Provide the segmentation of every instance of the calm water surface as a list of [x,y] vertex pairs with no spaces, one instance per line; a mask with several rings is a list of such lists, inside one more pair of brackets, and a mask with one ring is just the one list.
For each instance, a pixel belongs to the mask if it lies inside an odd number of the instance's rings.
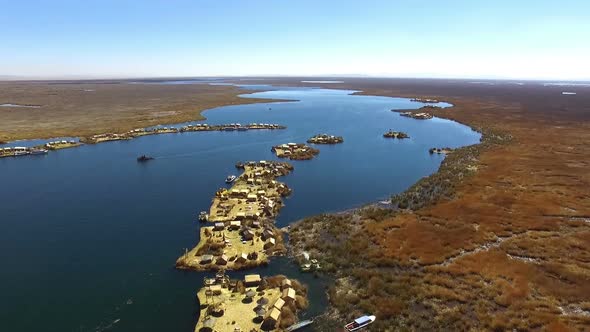
[[[8,331],[192,331],[197,318],[198,305],[194,297],[206,273],[177,271],[173,264],[185,247],[192,247],[198,240],[198,223],[194,221],[196,212],[208,209],[213,195],[228,174],[237,174],[233,164],[237,161],[276,159],[270,150],[272,145],[290,142],[303,142],[313,134],[324,133],[344,136],[344,144],[320,147],[321,154],[312,161],[293,162],[296,171],[281,179],[294,190],[276,222],[281,227],[306,216],[350,208],[387,197],[403,190],[421,178],[435,172],[443,157],[429,155],[428,148],[435,146],[457,147],[477,143],[481,136],[467,127],[447,120],[436,119],[421,121],[401,117],[389,109],[415,108],[421,105],[406,99],[349,95],[351,91],[296,88],[274,90],[244,96],[301,100],[293,102],[231,106],[206,111],[207,123],[253,122],[276,123],[288,126],[288,130],[235,132],[208,132],[150,136],[128,141],[104,143],[50,153],[44,156],[0,159],[0,257],[3,263],[0,275],[2,299],[0,303],[0,330]],[[324,289],[327,281],[302,273],[285,258],[277,258],[266,268],[250,271],[267,275],[281,273],[301,280],[310,286],[311,305],[306,315],[312,316],[322,311],[326,304]],[[382,138],[382,134],[390,129],[408,132],[412,139],[400,141]],[[157,157],[153,162],[138,164],[134,158],[143,153]],[[229,274],[235,278],[246,272]],[[26,141],[11,145],[28,145]]]

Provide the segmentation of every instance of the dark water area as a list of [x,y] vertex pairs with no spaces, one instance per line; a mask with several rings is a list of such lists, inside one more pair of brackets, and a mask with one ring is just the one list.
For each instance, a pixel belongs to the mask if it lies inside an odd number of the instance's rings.
[[[197,243],[199,223],[194,220],[198,211],[207,210],[214,194],[228,174],[239,174],[233,165],[238,161],[259,160],[276,160],[270,149],[272,145],[290,142],[303,142],[315,134],[324,133],[344,136],[344,144],[317,147],[322,151],[315,160],[294,162],[294,173],[279,179],[294,189],[277,221],[281,227],[307,216],[346,209],[389,197],[437,170],[443,157],[427,153],[430,147],[458,147],[479,142],[480,135],[467,127],[451,121],[436,119],[422,121],[401,117],[389,109],[420,108],[420,103],[398,98],[348,95],[351,91],[295,88],[281,89],[244,96],[297,100],[301,101],[229,106],[205,111],[206,123],[276,123],[288,126],[287,130],[232,132],[200,132],[147,136],[128,141],[110,142],[51,152],[47,155],[0,159],[0,244],[2,300],[0,304],[0,330],[9,331],[192,331],[197,319],[198,308],[196,293],[207,273],[175,270],[174,263],[177,257]],[[230,277],[240,277],[247,273],[282,274],[301,280],[309,286],[311,306],[305,316],[310,317],[320,313],[327,304],[324,288],[329,281],[301,273],[287,258],[275,258],[268,267],[242,272],[231,272]],[[382,134],[390,129],[407,132],[411,138],[406,140],[383,139]],[[135,161],[140,154],[155,156],[156,160],[140,164]],[[15,142],[8,145],[27,146],[27,142]]]

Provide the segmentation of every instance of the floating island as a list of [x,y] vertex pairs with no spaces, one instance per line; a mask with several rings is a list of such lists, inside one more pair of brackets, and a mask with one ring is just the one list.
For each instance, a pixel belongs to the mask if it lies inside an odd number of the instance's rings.
[[343,143],[343,137],[339,136],[330,135],[324,134],[319,134],[314,136],[307,140],[307,143],[314,144],[336,144]]
[[95,144],[108,141],[127,140],[142,136],[162,134],[170,134],[187,132],[208,131],[237,131],[260,130],[265,130],[286,129],[286,127],[278,124],[262,124],[254,123],[246,125],[242,125],[238,123],[232,123],[228,124],[211,125],[205,124],[188,125],[180,128],[172,127],[144,128],[140,128],[121,133],[107,133],[81,138],[81,142],[91,144]]
[[215,125],[202,124],[190,125],[180,128],[180,132],[205,131],[237,131],[260,130],[266,129],[269,130],[282,129],[286,129],[286,126],[278,125],[280,124],[253,123],[246,125],[242,125],[239,123],[233,123],[229,124]]
[[215,278],[205,278],[205,286],[198,291],[197,295],[200,305],[199,319],[194,332],[215,331],[221,332],[278,331],[284,331],[298,322],[297,313],[308,307],[307,288],[296,280],[287,278],[282,275],[261,278],[258,274],[246,275],[243,280],[231,279],[222,272],[218,272]]
[[285,254],[282,232],[274,224],[274,219],[278,214],[283,205],[282,198],[289,195],[292,191],[283,183],[276,181],[277,177],[287,175],[293,170],[293,166],[285,162],[261,161],[255,162],[239,163],[244,172],[234,180],[231,189],[222,188],[217,191],[213,200],[207,219],[214,226],[203,226],[200,230],[200,240],[196,247],[188,251],[176,261],[176,266],[181,269],[212,270],[224,269],[233,270],[244,269],[267,264],[269,256]]
[[416,97],[417,98],[412,98],[411,101],[416,102],[427,103],[436,104],[434,103],[439,103],[439,100],[435,99],[426,98],[422,98]]
[[445,154],[445,155],[450,153],[454,150],[448,147],[444,147],[446,148],[430,148],[429,151],[430,154]]
[[302,143],[288,143],[275,146],[273,146],[271,150],[275,153],[277,157],[282,158],[288,158],[292,160],[309,160],[313,158],[318,154],[319,154],[319,150],[306,145]]
[[410,136],[403,132],[399,132],[390,130],[384,134],[383,133],[383,137],[388,138],[403,139],[410,138],[408,137]]
[[408,117],[415,119],[422,120],[432,119],[434,117],[433,116],[430,112],[441,109],[443,109],[439,106],[431,105],[427,105],[420,108],[420,109],[408,111],[406,110],[401,110],[393,109],[390,111],[400,113],[401,116]]
[[407,112],[400,112],[400,115],[405,117],[409,117],[414,119],[423,120],[432,119],[433,117],[433,115],[429,113],[423,112],[413,112],[409,111]]
[[57,150],[69,148],[77,147],[83,144],[74,140],[68,140],[70,141],[62,140],[60,141],[55,141],[49,142],[44,145],[45,148],[49,150]]

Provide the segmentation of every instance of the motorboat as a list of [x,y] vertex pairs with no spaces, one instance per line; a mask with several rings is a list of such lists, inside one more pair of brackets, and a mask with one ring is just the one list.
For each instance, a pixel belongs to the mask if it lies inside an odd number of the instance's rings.
[[155,159],[154,158],[146,155],[142,155],[136,159],[138,160],[136,161],[141,162],[145,162],[151,160]]
[[367,326],[375,321],[376,317],[377,316],[371,315],[369,316],[365,315],[354,320],[353,322],[349,323],[344,327],[346,331],[352,332],[353,331],[357,331]]

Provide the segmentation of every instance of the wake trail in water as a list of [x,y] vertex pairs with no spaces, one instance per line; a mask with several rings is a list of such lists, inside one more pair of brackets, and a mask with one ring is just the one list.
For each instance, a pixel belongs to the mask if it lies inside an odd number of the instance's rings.
[[[189,153],[178,154],[155,157],[159,160],[170,159],[177,159],[188,158],[193,157],[199,155],[209,155],[222,152],[233,151],[240,150],[241,148],[268,144],[272,144],[276,139],[268,140],[245,144],[234,145],[217,147],[204,150],[197,151]],[[303,135],[296,137],[289,137],[290,140],[304,139]],[[286,141],[283,143],[287,143]]]

